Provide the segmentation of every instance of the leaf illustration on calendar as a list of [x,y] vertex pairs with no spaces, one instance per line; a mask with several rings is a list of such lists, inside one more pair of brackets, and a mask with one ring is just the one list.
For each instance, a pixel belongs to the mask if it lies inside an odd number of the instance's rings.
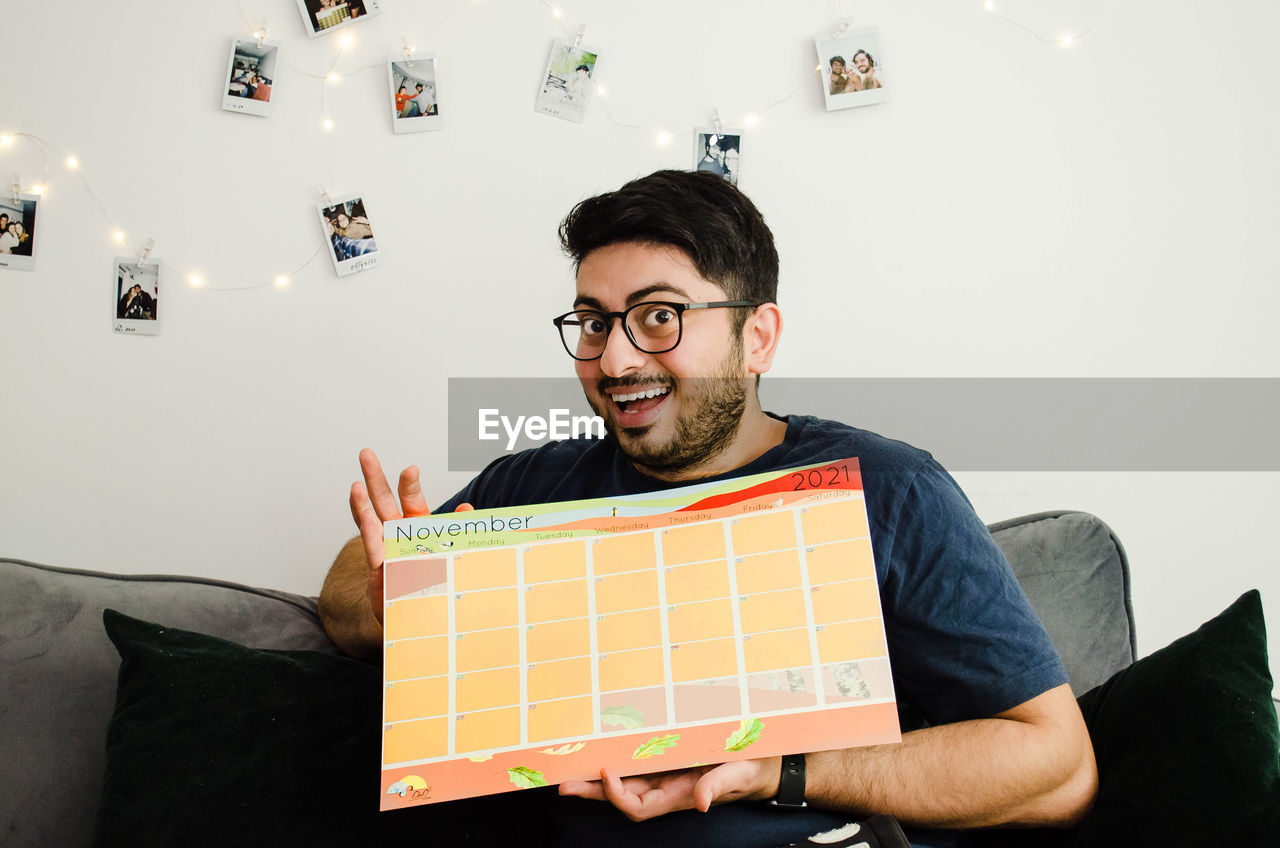
[[510,782],[517,787],[524,789],[542,787],[548,785],[543,772],[523,766],[507,768]]
[[644,724],[643,712],[636,707],[628,705],[617,705],[602,709],[600,714],[602,727],[618,727],[629,730],[641,728]]
[[633,759],[646,759],[663,754],[666,750],[675,746],[680,738],[680,734],[669,734],[671,735],[656,736],[639,746],[632,755]]
[[540,753],[551,755],[561,756],[571,754],[581,750],[585,747],[585,742],[579,742],[577,743],[567,743],[557,747],[542,749]]
[[763,722],[756,717],[749,720],[744,719],[740,721],[739,729],[731,734],[726,740],[724,751],[729,752],[741,751],[760,739],[763,728]]

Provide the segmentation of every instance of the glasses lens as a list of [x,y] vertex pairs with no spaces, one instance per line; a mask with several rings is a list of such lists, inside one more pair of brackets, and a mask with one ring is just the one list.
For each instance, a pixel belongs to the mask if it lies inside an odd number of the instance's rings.
[[632,339],[641,350],[650,353],[659,353],[672,349],[679,341],[681,326],[681,314],[673,305],[665,303],[642,303],[634,307],[627,316],[627,328]]
[[568,351],[578,358],[590,359],[599,356],[604,349],[609,329],[608,319],[596,313],[587,311],[580,311],[569,314],[559,325],[564,345]]

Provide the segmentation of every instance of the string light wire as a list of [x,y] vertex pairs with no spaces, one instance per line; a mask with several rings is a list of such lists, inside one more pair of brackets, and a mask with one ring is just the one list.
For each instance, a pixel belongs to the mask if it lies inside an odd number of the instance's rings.
[[[124,231],[89,181],[85,170],[78,160],[47,139],[30,133],[16,131],[4,134],[4,147],[16,139],[25,140],[37,149],[42,158],[44,179],[42,183],[21,190],[25,193],[42,193],[49,182],[48,151],[52,150],[65,160],[69,170],[75,171],[104,216],[117,243],[126,243]],[[328,70],[323,73],[314,73],[282,58],[280,62],[300,75],[321,81],[321,106],[324,128],[329,131],[330,155],[328,186],[332,187],[336,165],[336,128],[328,109],[328,86],[345,78],[385,67],[385,63],[370,64],[344,73],[337,72],[338,63],[353,41],[350,34],[344,33]],[[326,250],[327,246],[322,244],[291,272],[260,283],[238,286],[207,287],[198,275],[183,271],[167,263],[159,263],[159,267],[187,280],[192,286],[217,291],[243,291],[273,286],[284,287]],[[607,119],[617,127],[652,134],[658,146],[668,146],[674,139],[694,136],[696,129],[677,134],[618,120],[602,84],[596,83]],[[997,10],[995,0],[984,0],[985,11],[1042,42],[1069,47],[1093,30],[1087,29],[1053,38],[1046,37]],[[732,124],[743,123],[749,127],[757,125],[763,116],[789,102],[807,86],[814,75],[820,75],[823,69],[820,63],[814,72],[805,74],[804,79],[787,94],[758,112],[751,112]],[[545,0],[537,0],[559,25],[567,39],[575,40],[575,35],[564,22],[565,12]],[[267,21],[256,27],[251,23],[242,0],[237,1],[246,30],[256,39],[265,40]],[[428,35],[433,35],[464,8],[476,1],[461,0],[443,18],[427,28]],[[140,259],[148,258],[149,249],[139,250],[125,246]],[[840,30],[846,29],[853,17],[846,15]]]

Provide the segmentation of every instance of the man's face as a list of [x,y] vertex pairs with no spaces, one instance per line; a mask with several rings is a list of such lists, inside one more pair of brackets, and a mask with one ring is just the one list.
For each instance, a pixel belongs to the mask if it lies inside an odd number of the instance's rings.
[[740,153],[735,149],[731,148],[724,153],[724,163],[727,169],[732,173],[736,173],[738,167]]
[[859,52],[853,59],[855,65],[858,71],[865,74],[871,68],[869,56],[864,52]]
[[[637,466],[662,471],[692,469],[715,458],[736,437],[754,379],[745,372],[741,336],[732,330],[734,317],[728,309],[694,310],[683,314],[683,337],[674,351],[648,355],[634,347],[619,322],[614,319],[603,354],[598,360],[574,362],[587,399],[623,451]],[[688,257],[677,249],[630,243],[596,249],[583,260],[578,271],[576,308],[621,311],[638,302],[660,301],[693,303],[728,299],[721,288],[699,276]],[[654,397],[633,397],[654,392]]]
[[831,72],[833,76],[839,76],[844,74],[845,67],[843,62],[836,61],[831,63]]
[[420,94],[423,90],[424,86],[420,84],[419,84],[417,85],[416,86],[416,92]]

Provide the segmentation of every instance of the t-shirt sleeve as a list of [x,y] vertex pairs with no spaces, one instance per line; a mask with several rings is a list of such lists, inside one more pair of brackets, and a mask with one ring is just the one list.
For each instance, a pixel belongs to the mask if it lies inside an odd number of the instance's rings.
[[915,475],[899,507],[882,591],[896,693],[902,707],[935,724],[988,717],[1020,704],[1068,680],[1064,666],[1004,556],[954,480],[931,459]]

